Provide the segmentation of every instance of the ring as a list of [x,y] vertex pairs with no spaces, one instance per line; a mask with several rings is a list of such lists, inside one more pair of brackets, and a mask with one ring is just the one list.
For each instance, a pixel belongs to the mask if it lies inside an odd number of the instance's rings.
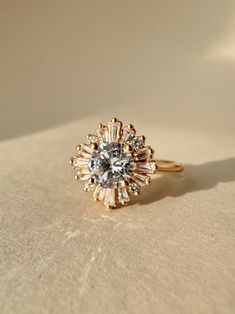
[[131,124],[127,126],[123,127],[122,122],[114,118],[106,125],[98,124],[97,129],[97,135],[88,134],[86,138],[86,143],[77,146],[77,154],[70,159],[70,163],[77,172],[75,179],[81,181],[85,181],[84,191],[93,191],[93,197],[95,201],[103,201],[106,208],[112,209],[120,205],[126,205],[130,200],[131,195],[136,195],[140,194],[141,188],[150,184],[151,180],[150,176],[154,174],[158,171],[175,172],[183,171],[183,165],[172,161],[160,160],[153,159],[154,150],[149,146],[145,146],[145,136],[137,136],[134,128]]

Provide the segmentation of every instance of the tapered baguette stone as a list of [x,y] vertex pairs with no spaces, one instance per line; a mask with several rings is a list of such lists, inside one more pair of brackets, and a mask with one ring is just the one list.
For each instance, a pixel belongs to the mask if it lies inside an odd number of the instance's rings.
[[121,142],[125,144],[129,143],[135,135],[136,131],[132,128],[128,127],[125,127],[123,133],[122,137]]
[[118,121],[114,122],[109,122],[108,125],[108,132],[109,140],[110,144],[112,142],[118,142],[120,139],[121,135],[121,131],[122,123]]
[[104,201],[104,205],[109,208],[110,207],[115,207],[117,204],[116,200],[115,189],[113,188],[109,188],[107,189],[106,189]]
[[99,138],[101,143],[105,143],[104,144],[109,142],[109,132],[107,126],[103,126],[97,130],[98,138]]
[[118,199],[121,204],[125,204],[130,201],[130,198],[128,192],[126,188],[119,188],[118,191]]
[[135,156],[138,160],[142,161],[149,160],[152,158],[152,151],[151,147],[147,146],[139,149],[138,149],[136,153],[135,152]]
[[139,173],[153,174],[156,173],[157,167],[156,162],[154,161],[150,161],[148,162],[139,162],[138,161],[137,166],[135,171]]
[[89,159],[82,158],[76,157],[78,158],[74,158],[73,161],[73,165],[75,169],[78,169],[82,167],[88,167]]
[[149,183],[150,177],[144,174],[136,173],[134,173],[132,177],[132,180],[139,184],[139,185],[143,187],[144,186],[147,184],[148,181]]
[[95,189],[94,194],[93,192],[93,197],[95,200],[99,200],[100,201],[104,200],[106,189],[103,188],[99,186],[98,185]]

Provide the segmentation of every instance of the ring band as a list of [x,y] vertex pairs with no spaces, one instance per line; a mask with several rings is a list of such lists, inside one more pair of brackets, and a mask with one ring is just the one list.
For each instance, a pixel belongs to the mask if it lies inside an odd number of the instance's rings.
[[96,134],[92,135],[88,134],[86,138],[86,142],[77,146],[77,154],[70,159],[70,163],[77,172],[75,179],[81,181],[85,182],[84,191],[93,191],[93,199],[96,201],[103,201],[106,208],[116,208],[119,204],[126,205],[130,200],[132,195],[136,195],[140,194],[142,188],[151,183],[151,176],[158,171],[169,172],[178,172],[183,170],[183,165],[172,161],[164,160],[157,160],[153,158],[154,152],[150,146],[145,146],[145,136],[137,136],[134,127],[130,124],[127,126],[123,127],[122,122],[114,118],[106,125],[98,124]]
[[184,166],[180,163],[177,163],[173,161],[163,160],[156,160],[157,168],[158,171],[167,172],[180,172],[184,170]]

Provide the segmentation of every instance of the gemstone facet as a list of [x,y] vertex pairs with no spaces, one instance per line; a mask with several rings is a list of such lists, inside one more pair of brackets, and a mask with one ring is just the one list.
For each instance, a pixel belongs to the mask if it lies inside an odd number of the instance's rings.
[[95,179],[97,183],[102,187],[109,188],[118,188],[123,181],[129,180],[132,175],[132,171],[134,164],[133,156],[123,150],[124,146],[121,144],[112,142],[106,145],[101,145],[98,150],[91,156],[89,163],[89,169],[91,174]]

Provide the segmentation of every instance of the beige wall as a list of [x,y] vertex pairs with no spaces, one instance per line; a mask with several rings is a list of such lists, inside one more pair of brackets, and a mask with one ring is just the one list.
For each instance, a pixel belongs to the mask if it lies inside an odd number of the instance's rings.
[[[234,89],[234,73],[235,49],[234,36],[235,6],[234,1],[69,1],[1,1],[1,22],[0,35],[1,41],[0,80],[1,84],[0,103],[1,108],[0,133],[2,139],[37,131],[69,121],[73,121],[82,116],[89,116],[91,112],[98,112],[107,110],[112,113],[123,114],[126,105],[134,111],[136,107],[145,120],[154,120],[159,124],[183,125],[188,129],[201,127],[215,131],[219,127],[221,132],[231,132],[233,124],[232,116]],[[226,131],[220,124],[226,121]]]

